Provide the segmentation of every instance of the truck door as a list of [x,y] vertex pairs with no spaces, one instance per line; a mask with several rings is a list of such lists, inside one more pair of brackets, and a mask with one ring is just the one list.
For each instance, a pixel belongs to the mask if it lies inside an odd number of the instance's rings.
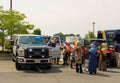
[[52,58],[59,58],[61,55],[61,48],[60,50],[61,46],[61,42],[62,44],[60,37],[58,36],[54,36],[53,38],[52,36],[47,45],[53,48],[51,50],[50,48]]

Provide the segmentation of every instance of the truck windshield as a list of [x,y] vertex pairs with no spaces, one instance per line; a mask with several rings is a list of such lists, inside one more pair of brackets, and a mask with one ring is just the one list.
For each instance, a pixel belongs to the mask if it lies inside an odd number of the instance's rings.
[[38,36],[21,36],[19,40],[19,43],[24,44],[45,44],[45,43],[42,37]]

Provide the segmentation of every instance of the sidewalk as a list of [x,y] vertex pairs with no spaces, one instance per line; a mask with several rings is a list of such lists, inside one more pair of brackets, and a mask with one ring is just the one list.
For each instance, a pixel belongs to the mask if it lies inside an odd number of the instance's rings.
[[11,54],[4,54],[0,53],[0,60],[12,60]]
[[1,58],[0,56],[0,60],[12,60],[12,58],[8,57]]

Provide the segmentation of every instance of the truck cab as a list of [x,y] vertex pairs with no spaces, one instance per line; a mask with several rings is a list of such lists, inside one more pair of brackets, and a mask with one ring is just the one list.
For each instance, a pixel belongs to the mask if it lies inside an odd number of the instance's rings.
[[16,34],[12,36],[12,40],[13,40],[11,44],[13,45],[13,55],[12,57],[14,62],[15,60],[15,66],[17,70],[20,70],[25,67],[37,67],[44,68],[48,68],[50,69],[52,65],[50,53],[49,55],[49,47],[46,45],[44,40],[42,36],[38,35],[26,34]]

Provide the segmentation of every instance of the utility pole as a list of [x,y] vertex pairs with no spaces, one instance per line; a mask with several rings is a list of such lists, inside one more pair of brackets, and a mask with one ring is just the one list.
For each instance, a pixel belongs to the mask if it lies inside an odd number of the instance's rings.
[[[12,39],[13,30],[12,23],[11,21],[10,23],[11,32],[10,35],[10,39]],[[10,0],[10,12],[12,18],[12,0]]]
[[10,10],[12,10],[12,0],[10,0]]
[[95,36],[95,22],[92,22],[93,26],[93,33]]

